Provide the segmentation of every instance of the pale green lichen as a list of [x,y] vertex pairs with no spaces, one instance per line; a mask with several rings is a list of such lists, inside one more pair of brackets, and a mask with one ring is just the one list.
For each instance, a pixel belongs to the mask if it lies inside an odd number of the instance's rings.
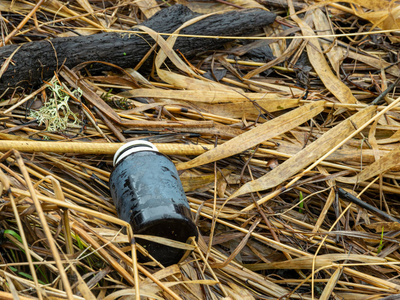
[[[31,111],[30,116],[34,118],[38,121],[39,125],[46,124],[46,130],[50,132],[63,131],[68,127],[68,121],[70,116],[74,118],[73,124],[77,124],[80,122],[76,114],[72,112],[69,106],[70,95],[55,81],[49,88],[51,92],[51,95],[40,109],[36,111]],[[82,95],[82,91],[78,88],[79,89],[71,91],[76,99],[80,99]]]

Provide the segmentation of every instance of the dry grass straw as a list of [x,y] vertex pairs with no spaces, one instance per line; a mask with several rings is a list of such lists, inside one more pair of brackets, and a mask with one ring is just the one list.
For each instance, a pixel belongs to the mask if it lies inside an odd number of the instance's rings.
[[[183,57],[172,48],[183,28],[208,17],[203,15],[184,24],[172,34],[161,35],[146,27],[138,26],[139,34],[150,42],[157,41],[139,65],[118,73],[92,75],[83,66],[61,69],[56,78],[71,96],[79,87],[83,94],[81,100],[73,96],[69,103],[82,122],[69,125],[64,132],[49,132],[29,116],[30,110],[39,108],[50,96],[46,84],[30,93],[21,90],[3,97],[0,107],[0,175],[2,198],[0,205],[0,270],[1,299],[376,299],[400,293],[399,224],[350,202],[338,194],[338,186],[399,220],[400,168],[400,94],[396,85],[377,105],[369,105],[400,76],[398,61],[398,36],[400,7],[395,2],[377,1],[321,1],[309,6],[290,1],[285,9],[267,0],[262,3],[279,14],[268,36],[255,32],[227,44],[226,49],[214,54],[205,53],[196,58]],[[149,236],[137,236],[129,224],[119,219],[109,194],[108,181],[112,168],[112,156],[124,141],[147,138],[176,163],[200,234],[199,240],[186,244]],[[68,5],[56,0],[35,3],[17,0],[0,2],[1,43],[9,44],[60,36],[86,35],[102,31],[126,31],[163,8],[162,3],[149,0],[130,2],[79,0]],[[146,265],[138,261],[136,252],[147,253],[133,237],[149,239],[183,249],[194,250],[181,264],[164,268],[158,261]],[[189,1],[186,5],[204,14],[262,5],[252,0],[215,4]],[[253,50],[261,43],[270,43],[275,58],[261,62],[240,47]],[[146,71],[144,62],[153,58],[154,69]],[[1,69],[1,75],[13,61],[11,55]],[[290,32],[281,28],[281,24],[288,25]],[[298,5],[306,8],[295,12]]]

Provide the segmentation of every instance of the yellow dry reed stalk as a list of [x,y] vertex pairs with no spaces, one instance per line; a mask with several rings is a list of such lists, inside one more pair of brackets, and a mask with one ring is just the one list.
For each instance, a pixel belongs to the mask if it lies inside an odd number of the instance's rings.
[[[43,158],[44,157],[50,161],[61,165],[73,173],[78,175],[87,179],[91,178],[91,176],[96,173],[91,171],[86,170],[82,170],[81,166],[77,166],[68,162],[64,161],[66,160],[61,160],[55,157],[49,155],[43,154]],[[96,174],[97,177],[105,181],[108,181],[109,175],[107,177],[100,174]]]
[[[221,289],[225,296],[227,296],[227,292],[226,291],[218,279],[213,269],[208,262],[208,260],[203,254],[196,242],[195,240],[192,240],[196,247],[196,251],[199,255],[203,261],[205,265],[204,264],[203,274],[206,267],[210,272],[215,281],[217,281]],[[207,255],[209,255],[208,248],[207,250]]]
[[55,245],[52,235],[44,215],[42,207],[39,201],[35,190],[34,189],[27,170],[23,161],[23,160],[18,151],[13,150],[13,153],[16,159],[16,161],[23,175],[31,197],[35,206],[38,216],[40,220],[48,242],[50,248],[56,263],[63,285],[65,291],[68,299],[71,300],[73,299],[73,293],[64,268],[63,267],[58,250]]
[[102,241],[123,260],[129,265],[134,265],[135,263],[138,269],[138,270],[155,283],[173,298],[176,300],[180,300],[181,298],[173,291],[154,276],[145,268],[128,256],[119,248],[114,245],[107,240],[102,237],[101,235],[97,235],[98,238]]
[[[64,185],[68,185],[72,189],[69,189],[63,186],[63,190],[68,193],[71,198],[80,199],[79,203],[80,202],[87,203],[91,203],[96,205],[108,211],[113,212],[116,210],[112,207],[108,206],[104,200],[99,198],[95,196],[87,190],[74,184],[63,178],[57,175],[53,174],[47,170],[41,168],[34,164],[26,163],[33,168],[26,167],[29,173],[38,178],[43,179],[47,182],[50,182],[50,179],[47,178],[47,176],[52,176],[56,179],[63,183]],[[39,171],[35,171],[35,169]]]
[[[10,293],[2,291],[0,291],[0,298],[3,300],[15,300],[16,298]],[[18,294],[18,299],[21,300],[31,300],[35,298],[30,297],[32,296],[27,297],[19,295]]]
[[[7,151],[12,149],[23,152],[43,152],[66,153],[91,154],[99,155],[104,154],[113,155],[124,143],[101,143],[79,142],[53,142],[31,141],[11,141],[7,140],[0,143],[0,151]],[[199,155],[213,148],[213,146],[208,144],[195,145],[185,144],[154,143],[155,145],[160,152],[169,155]]]
[[[103,213],[74,204],[68,202],[64,202],[51,197],[43,196],[45,195],[38,194],[37,197],[39,200],[57,205],[57,206],[66,208],[70,209],[87,214],[94,217],[105,220],[112,223],[122,226],[126,227],[130,224],[118,218],[112,216],[108,214]],[[30,196],[30,193],[27,191],[12,187],[11,190],[14,193],[25,196]]]
[[39,285],[37,276],[36,271],[34,267],[33,262],[27,240],[26,241],[25,231],[20,218],[17,208],[16,202],[13,195],[10,192],[10,182],[8,178],[1,169],[0,171],[0,179],[2,187],[2,190],[6,192],[8,197],[10,197],[10,200],[12,208],[17,224],[22,241],[23,246],[28,261],[31,274],[37,290],[39,299],[43,299],[43,292]]
[[88,244],[92,246],[93,250],[96,252],[114,268],[124,279],[128,281],[129,284],[134,285],[135,283],[134,279],[113,257],[99,244],[84,230],[77,225],[75,221],[71,227],[73,228],[72,229],[81,239],[85,240]]
[[[342,270],[346,273],[357,277],[361,279],[363,278],[373,285],[376,286],[389,288],[396,291],[396,290],[400,291],[400,285],[391,282],[387,280],[384,280],[374,276],[368,275],[359,271],[347,267]],[[275,241],[253,232],[251,235],[261,240],[266,242],[269,246],[281,251],[285,251],[292,254],[296,256],[314,257],[314,255],[284,244]],[[220,219],[216,219],[217,222],[244,233],[246,233],[249,231],[247,229],[237,226],[229,222]],[[209,219],[213,219],[210,215],[200,212],[201,215]],[[309,277],[311,278],[311,274]]]
[[[62,211],[62,216],[64,228],[64,232],[66,247],[66,253],[70,255],[72,255],[74,252],[72,239],[69,214],[68,208]],[[55,193],[55,198],[61,201],[66,201],[64,194],[61,187],[60,182],[53,177],[51,176],[47,176],[51,181],[53,187],[54,195]]]

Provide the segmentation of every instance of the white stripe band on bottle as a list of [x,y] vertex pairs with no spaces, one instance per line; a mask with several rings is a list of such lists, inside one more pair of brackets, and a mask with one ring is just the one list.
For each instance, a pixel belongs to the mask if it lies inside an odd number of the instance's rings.
[[120,147],[115,154],[113,160],[113,166],[117,165],[119,161],[120,161],[124,158],[133,153],[143,151],[148,151],[159,152],[155,145],[150,142],[142,140],[136,140],[127,143]]

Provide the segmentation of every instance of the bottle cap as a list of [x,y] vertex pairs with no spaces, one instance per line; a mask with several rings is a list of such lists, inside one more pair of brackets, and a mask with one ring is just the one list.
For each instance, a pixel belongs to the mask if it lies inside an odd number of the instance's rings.
[[120,147],[115,154],[113,160],[113,164],[115,167],[118,163],[120,161],[124,158],[133,153],[143,151],[150,151],[159,152],[155,145],[150,142],[142,140],[136,140],[127,143]]

